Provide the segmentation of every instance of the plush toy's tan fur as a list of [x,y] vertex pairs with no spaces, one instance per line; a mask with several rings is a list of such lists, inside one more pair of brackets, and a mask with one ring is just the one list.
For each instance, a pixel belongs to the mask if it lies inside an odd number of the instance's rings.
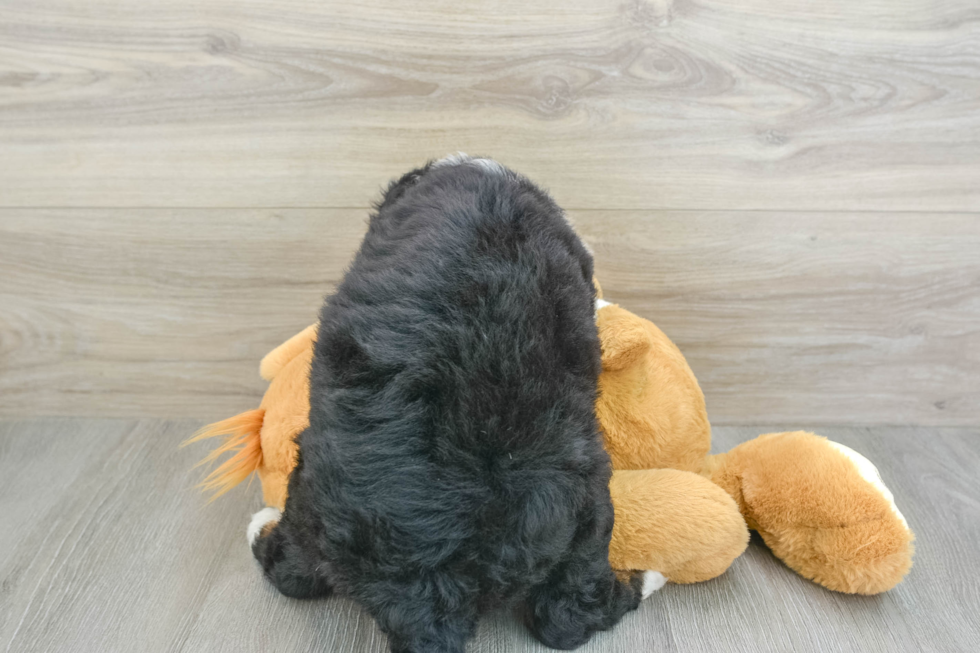
[[[707,456],[711,438],[703,396],[694,376],[677,347],[651,323],[613,304],[596,311],[604,362],[596,411],[604,431],[606,446],[617,468],[670,468],[695,472],[709,478],[732,497],[749,527],[758,531],[773,553],[801,575],[836,591],[874,595],[897,585],[911,567],[914,537],[871,464],[858,455],[815,434],[801,432],[769,434],[744,443],[726,454]],[[680,523],[697,531],[693,539],[711,540],[712,526]],[[685,582],[679,575],[664,574],[672,581]],[[658,543],[645,542],[645,546],[662,546]],[[617,503],[616,520],[622,511]]]
[[712,457],[707,468],[710,478],[735,498],[750,528],[757,531],[776,556],[803,576],[837,591],[866,594],[874,594],[892,588],[911,568],[912,534],[892,502],[870,481],[862,476],[857,466],[824,438],[805,431],[764,435],[736,447],[727,453]]
[[614,569],[658,570],[669,580],[676,583],[692,583],[710,579],[722,574],[745,549],[749,538],[748,530],[733,499],[714,483],[692,472],[670,469],[614,470],[609,487],[615,510],[615,519],[609,554],[610,562]]
[[[673,582],[686,583],[710,579],[724,572],[748,545],[748,526],[758,531],[776,556],[802,575],[837,591],[869,594],[884,591],[898,583],[911,566],[912,535],[883,485],[874,478],[873,467],[853,452],[812,434],[800,432],[764,435],[723,454],[709,457],[710,433],[703,395],[693,374],[677,347],[653,324],[617,306],[608,304],[596,311],[603,358],[596,409],[614,469],[610,489],[616,514],[609,555],[614,569],[658,571]],[[297,459],[295,437],[308,425],[308,376],[316,331],[314,324],[268,354],[261,363],[261,375],[271,382],[259,408],[206,427],[190,441],[225,434],[227,440],[204,461],[211,461],[228,452],[236,452],[205,479],[204,487],[221,494],[257,471],[261,479],[266,505],[284,508],[288,479]]]
[[703,396],[694,375],[680,351],[654,323],[642,319],[616,305],[607,305],[596,312],[602,350],[602,372],[599,378],[599,398],[596,405],[597,416],[603,428],[605,445],[616,469],[639,469],[668,468],[700,472],[710,448],[710,429]]
[[[305,342],[299,347],[295,337],[271,353],[274,354],[293,354],[288,362],[279,365],[260,406],[265,409],[265,417],[260,434],[263,459],[257,470],[262,483],[265,505],[284,509],[287,495],[288,480],[297,460],[298,446],[294,438],[309,425],[309,374],[313,353],[312,345],[316,332],[314,325],[301,333]],[[293,351],[283,352],[281,348],[288,348]],[[268,355],[262,362],[269,360]]]

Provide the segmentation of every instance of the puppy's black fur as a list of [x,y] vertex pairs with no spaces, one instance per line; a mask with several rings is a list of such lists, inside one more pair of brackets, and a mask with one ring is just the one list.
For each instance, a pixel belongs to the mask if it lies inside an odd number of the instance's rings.
[[591,257],[552,200],[526,179],[483,160],[446,165],[430,164],[407,174],[387,189],[356,257],[339,287],[322,309],[311,376],[310,427],[299,436],[300,454],[281,521],[258,538],[252,550],[275,586],[288,596],[309,597],[340,591],[362,603],[388,635],[392,652],[462,652],[482,610],[505,603],[524,600],[529,627],[542,642],[556,648],[573,649],[638,605],[641,579],[618,581],[606,558],[614,516],[609,494],[610,462],[602,447],[594,410],[601,356],[595,323]]

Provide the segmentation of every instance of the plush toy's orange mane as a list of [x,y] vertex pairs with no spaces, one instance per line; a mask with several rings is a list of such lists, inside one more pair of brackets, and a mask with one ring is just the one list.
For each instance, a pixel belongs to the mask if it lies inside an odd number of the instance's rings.
[[296,464],[297,448],[295,437],[308,426],[309,403],[309,372],[318,325],[312,324],[267,354],[260,363],[260,376],[271,383],[258,408],[206,426],[192,436],[184,445],[219,436],[225,436],[223,443],[197,465],[211,464],[228,453],[234,453],[208,474],[198,487],[213,493],[212,500],[226,493],[256,472],[262,481],[264,499],[268,505],[283,508],[285,501],[289,476]]
[[265,408],[257,408],[205,426],[182,444],[184,446],[212,437],[225,436],[224,441],[201,461],[195,467],[211,463],[227,453],[234,451],[233,455],[216,468],[211,471],[199,485],[204,491],[213,492],[212,501],[229,491],[257,471],[262,462],[262,451],[260,434],[265,414]]

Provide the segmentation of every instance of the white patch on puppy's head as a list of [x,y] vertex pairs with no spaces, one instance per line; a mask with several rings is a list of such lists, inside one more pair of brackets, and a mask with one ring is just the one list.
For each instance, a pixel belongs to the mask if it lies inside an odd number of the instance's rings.
[[457,152],[457,153],[449,155],[435,162],[432,166],[434,168],[470,164],[477,166],[488,172],[496,174],[504,174],[506,170],[503,165],[491,159],[483,158],[475,158],[470,156],[463,152]]
[[255,513],[254,513],[248,526],[246,533],[249,546],[252,547],[264,528],[270,523],[279,521],[281,517],[281,512],[278,508],[272,507],[267,507]]
[[448,155],[440,159],[433,163],[432,167],[436,168],[459,165],[471,159],[470,156],[463,152],[456,152],[458,153]]

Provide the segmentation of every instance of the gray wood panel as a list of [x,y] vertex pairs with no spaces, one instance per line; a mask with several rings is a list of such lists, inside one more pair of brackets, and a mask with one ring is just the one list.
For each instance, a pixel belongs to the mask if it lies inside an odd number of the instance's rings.
[[[201,423],[191,420],[34,419],[0,421],[0,549],[0,650],[28,653],[111,651],[261,652],[330,650],[359,653],[385,651],[385,640],[362,609],[342,597],[306,602],[282,598],[264,581],[245,544],[244,529],[250,512],[259,506],[258,486],[243,487],[210,506],[192,487],[199,474],[189,468],[202,452],[201,448],[176,449],[178,442]],[[828,427],[820,431],[873,459],[917,535],[915,564],[905,583],[879,597],[846,596],[826,591],[786,570],[756,539],[724,576],[692,587],[668,585],[612,631],[598,635],[583,651],[882,651],[974,651],[980,649],[980,584],[974,571],[980,564],[980,433],[977,429]],[[533,641],[513,615],[503,612],[485,618],[469,651],[549,651]],[[716,450],[725,450],[766,430],[752,427],[716,428]]]
[[642,213],[599,211],[580,221],[579,228],[596,252],[596,270],[609,298],[658,324],[682,349],[705,392],[709,417],[715,423],[756,423],[977,424],[980,407],[980,214],[708,212]]
[[495,156],[549,187],[567,208],[642,208],[869,210],[980,210],[980,7],[975,0],[893,0],[889,2],[722,0],[554,0],[543,2],[480,0],[462,5],[444,0],[353,2],[334,0],[17,0],[0,4],[0,206],[365,206],[380,182],[427,159],[458,150]]
[[[597,270],[608,298],[658,323],[681,347],[701,382],[713,423],[905,423],[967,425],[980,421],[980,214],[574,211],[570,216],[595,251]],[[367,210],[266,209],[232,210],[152,209],[20,210],[0,210],[0,415],[191,416],[214,420],[255,406],[265,389],[256,372],[260,356],[314,320],[322,299],[340,278],[364,231]]]

